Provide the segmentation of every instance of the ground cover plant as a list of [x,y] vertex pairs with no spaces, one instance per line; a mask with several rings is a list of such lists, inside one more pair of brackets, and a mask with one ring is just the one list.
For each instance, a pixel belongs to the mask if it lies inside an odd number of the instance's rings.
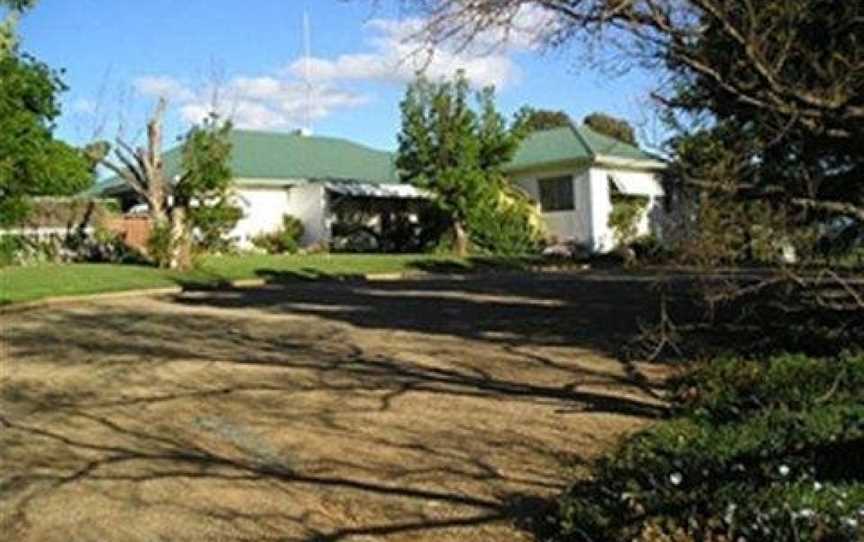
[[864,536],[864,470],[856,459],[864,448],[864,355],[847,355],[829,359],[816,359],[798,355],[782,355],[763,360],[721,359],[701,365],[675,383],[680,416],[652,427],[624,441],[616,451],[592,465],[588,480],[575,483],[560,499],[560,540],[729,541],[855,541]]

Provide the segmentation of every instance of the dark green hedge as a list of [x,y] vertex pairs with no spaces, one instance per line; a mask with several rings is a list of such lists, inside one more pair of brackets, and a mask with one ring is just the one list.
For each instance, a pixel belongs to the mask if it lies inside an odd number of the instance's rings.
[[116,200],[78,197],[68,198],[34,198],[28,202],[29,210],[25,217],[12,227],[27,228],[70,228],[85,224],[95,226],[100,224],[107,218],[120,212],[119,205]]
[[699,368],[677,383],[682,416],[659,424],[628,439],[615,452],[594,464],[590,479],[577,482],[561,497],[557,539],[571,541],[780,541],[864,541],[864,356],[846,356],[829,360],[784,355],[766,361],[720,360]]

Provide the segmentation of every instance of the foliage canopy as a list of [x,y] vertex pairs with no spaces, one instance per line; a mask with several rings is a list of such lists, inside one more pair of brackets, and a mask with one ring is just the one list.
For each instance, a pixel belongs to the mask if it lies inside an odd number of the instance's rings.
[[[41,195],[71,195],[91,187],[94,178],[91,164],[80,151],[53,137],[54,122],[61,112],[57,95],[66,89],[56,72],[43,63],[18,51],[14,33],[14,18],[4,22],[0,38],[0,224],[7,224],[20,220],[27,210],[27,198]],[[13,2],[10,7],[23,8],[27,2]]]
[[[480,250],[492,252],[514,252],[516,247],[536,246],[539,232],[532,225],[530,207],[523,205],[508,205],[507,200],[526,198],[509,187],[502,168],[513,156],[525,132],[517,127],[511,127],[495,109],[493,88],[486,88],[476,94],[476,110],[471,108],[469,82],[460,71],[453,80],[434,83],[422,77],[409,86],[402,104],[402,127],[399,137],[397,164],[402,180],[430,190],[435,196],[436,203],[450,219],[453,227],[456,252],[463,256],[467,251],[469,238]],[[508,236],[493,235],[496,228],[509,231]],[[510,198],[504,196],[505,190],[509,190]]]
[[595,131],[626,143],[636,146],[638,145],[633,127],[625,120],[616,118],[607,114],[595,112],[585,117],[584,123]]
[[563,111],[559,111],[542,109],[536,109],[529,106],[524,106],[517,112],[516,116],[515,125],[526,132],[531,132],[571,126],[572,121],[568,114]]

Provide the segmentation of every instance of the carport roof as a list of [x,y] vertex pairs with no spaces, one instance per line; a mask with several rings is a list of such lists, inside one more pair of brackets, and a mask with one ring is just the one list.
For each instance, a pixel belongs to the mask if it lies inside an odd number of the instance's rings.
[[344,196],[364,198],[399,199],[431,199],[432,195],[429,191],[422,189],[410,184],[384,183],[333,182],[327,182],[324,186],[329,192]]

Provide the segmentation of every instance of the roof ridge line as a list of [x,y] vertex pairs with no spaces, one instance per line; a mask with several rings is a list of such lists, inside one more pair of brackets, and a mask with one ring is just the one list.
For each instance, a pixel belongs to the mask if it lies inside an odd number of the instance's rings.
[[598,154],[581,133],[577,125],[571,121],[570,124],[570,129],[576,136],[583,145],[588,151],[592,159],[596,160],[598,155]]
[[366,143],[353,140],[343,136],[327,135],[304,135],[294,131],[288,132],[273,130],[247,129],[243,128],[232,128],[232,132],[277,137],[290,137],[302,140],[322,140],[345,143],[360,148],[370,151],[383,154],[394,155],[394,151],[387,150],[372,146]]

